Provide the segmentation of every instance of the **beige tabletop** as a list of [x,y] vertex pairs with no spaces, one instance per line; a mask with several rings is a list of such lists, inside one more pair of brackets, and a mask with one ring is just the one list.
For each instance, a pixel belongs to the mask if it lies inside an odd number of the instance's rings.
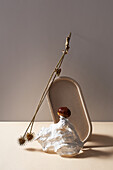
[[[34,141],[30,142],[23,146],[19,146],[17,140],[19,136],[23,133],[28,124],[28,122],[1,122],[0,125],[0,135],[1,133],[0,142],[0,170],[113,170],[113,122],[94,122],[93,125],[93,133],[91,139],[86,143],[84,147],[83,152],[74,158],[63,158],[56,154],[43,152],[40,145],[39,145],[37,141]],[[34,129],[35,133],[38,133],[42,126],[48,127],[52,122],[36,122],[34,126]]]

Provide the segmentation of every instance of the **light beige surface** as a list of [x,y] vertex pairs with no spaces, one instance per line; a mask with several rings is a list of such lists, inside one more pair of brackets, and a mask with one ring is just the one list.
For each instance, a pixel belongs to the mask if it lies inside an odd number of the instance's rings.
[[[52,154],[44,153],[41,149],[40,145],[35,141],[29,143],[22,147],[18,145],[17,140],[17,139],[22,133],[25,129],[28,123],[22,122],[1,122],[0,125],[0,132],[1,136],[0,141],[0,170],[61,170],[113,170],[113,122],[109,122],[103,123],[97,122],[93,123],[93,133],[92,137],[89,142],[86,143],[83,153],[74,158],[63,158],[56,154]],[[52,123],[50,122],[37,122],[34,127],[34,131],[37,132],[43,126],[48,126]]]

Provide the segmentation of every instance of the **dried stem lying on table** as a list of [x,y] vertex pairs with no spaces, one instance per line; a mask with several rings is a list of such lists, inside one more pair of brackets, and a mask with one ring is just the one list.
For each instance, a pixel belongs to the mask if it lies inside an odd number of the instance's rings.
[[[66,37],[65,50],[63,50],[63,54],[56,66],[54,71],[52,73],[46,86],[40,100],[34,115],[25,132],[23,136],[18,139],[20,145],[23,145],[25,143],[26,139],[29,141],[33,139],[33,135],[32,130],[35,119],[38,112],[48,92],[49,88],[54,81],[56,77],[60,75],[61,71],[61,66],[65,55],[67,54],[70,47],[69,46],[70,39],[71,37],[71,32],[67,38]],[[29,129],[29,134],[28,132]]]

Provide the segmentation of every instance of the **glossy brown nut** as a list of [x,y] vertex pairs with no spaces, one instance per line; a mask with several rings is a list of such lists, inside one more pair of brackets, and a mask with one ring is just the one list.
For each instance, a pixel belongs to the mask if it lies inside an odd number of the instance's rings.
[[71,111],[66,107],[60,107],[57,112],[58,115],[61,116],[65,117],[66,118],[70,116],[71,115]]

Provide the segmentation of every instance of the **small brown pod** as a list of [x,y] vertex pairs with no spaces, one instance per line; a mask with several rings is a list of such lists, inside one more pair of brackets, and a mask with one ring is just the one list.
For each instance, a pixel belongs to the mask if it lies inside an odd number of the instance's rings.
[[71,111],[66,107],[60,107],[57,112],[58,115],[61,116],[65,117],[66,118],[70,116],[71,115]]
[[33,137],[33,133],[27,133],[27,135],[26,136],[28,141],[31,141],[32,140],[34,136]]

